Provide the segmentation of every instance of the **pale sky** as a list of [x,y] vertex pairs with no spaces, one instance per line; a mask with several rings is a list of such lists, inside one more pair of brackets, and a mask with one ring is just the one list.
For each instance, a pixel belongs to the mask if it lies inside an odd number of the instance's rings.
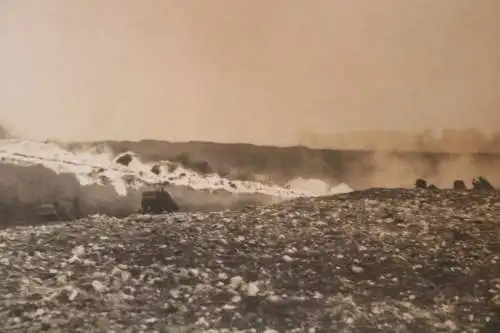
[[500,129],[500,0],[492,0],[119,0],[0,0],[0,121],[20,135],[38,139],[51,138],[67,140],[120,139],[143,139],[238,141],[277,144],[293,144],[299,132],[308,131],[327,134],[342,131],[368,129],[419,129],[449,127],[472,127],[487,131]]

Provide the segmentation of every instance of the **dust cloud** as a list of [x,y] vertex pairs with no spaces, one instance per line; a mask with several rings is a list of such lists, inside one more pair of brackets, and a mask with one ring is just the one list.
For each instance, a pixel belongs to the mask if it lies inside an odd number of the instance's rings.
[[[34,224],[43,223],[37,215],[37,207],[43,204],[49,204],[57,202],[67,217],[75,219],[75,199],[79,205],[79,211],[82,216],[97,214],[122,217],[138,212],[141,207],[141,195],[143,190],[128,189],[125,195],[120,195],[111,184],[92,184],[82,185],[72,173],[57,173],[41,165],[21,166],[0,163],[0,218],[0,228],[13,225]],[[215,211],[219,210],[241,208],[249,205],[277,203],[285,199],[259,194],[245,194],[231,193],[224,191],[196,191],[184,186],[167,186],[168,191],[179,206],[181,211]]]
[[0,139],[7,139],[12,137],[12,133],[1,123],[0,124]]
[[[425,129],[472,128],[489,134],[500,130],[500,75],[500,44],[496,42],[500,24],[500,3],[496,0],[419,0],[415,1],[379,0],[327,1],[277,0],[149,1],[48,0],[44,2],[5,0],[0,3],[0,118],[22,136],[40,139],[51,138],[66,140],[130,139],[154,138],[176,141],[198,140],[283,145],[299,144],[301,133],[328,135],[358,131],[390,131],[417,132]],[[326,139],[323,145],[336,146],[335,142]]]
[[453,184],[454,180],[464,180],[468,187],[472,188],[472,179],[480,175],[484,176],[497,186],[500,184],[500,174],[497,172],[500,165],[500,158],[495,157],[465,154],[447,155],[437,158],[430,156],[420,155],[416,155],[412,157],[376,152],[364,162],[370,165],[373,170],[360,179],[359,173],[353,175],[363,187],[387,187],[391,188],[400,187],[409,187],[413,186],[416,179],[421,178],[426,179],[429,184],[433,184],[441,188],[451,188]]
[[[363,175],[365,184],[395,186],[422,175],[438,185],[449,184],[453,177],[466,178],[481,174],[497,177],[499,161],[468,155],[477,152],[500,152],[500,45],[498,41],[500,2],[496,0],[420,0],[410,1],[388,0],[319,0],[311,2],[299,0],[263,0],[205,1],[65,0],[27,1],[3,0],[0,7],[0,120],[15,134],[25,138],[66,140],[139,139],[150,138],[177,141],[243,142],[273,145],[303,145],[320,148],[363,149],[377,152],[351,166],[348,172]],[[437,162],[422,156],[409,159],[389,152],[395,150],[446,152],[458,153],[453,157],[443,157]]]

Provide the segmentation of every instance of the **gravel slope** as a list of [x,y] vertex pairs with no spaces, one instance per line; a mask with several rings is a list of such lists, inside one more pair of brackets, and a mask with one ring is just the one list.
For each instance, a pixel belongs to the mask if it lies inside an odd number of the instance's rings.
[[13,228],[0,231],[0,332],[225,332],[382,332],[500,332],[500,194],[444,191],[394,190],[370,190],[331,197],[300,199],[265,207],[256,207],[230,212],[177,214],[168,216],[133,216],[123,220],[99,217],[58,225]]

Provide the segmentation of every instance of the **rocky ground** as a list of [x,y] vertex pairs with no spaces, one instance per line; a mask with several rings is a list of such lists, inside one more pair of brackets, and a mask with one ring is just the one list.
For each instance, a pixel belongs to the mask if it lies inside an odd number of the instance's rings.
[[275,205],[212,213],[188,213],[163,216],[133,216],[123,220],[100,217],[49,226],[11,228],[0,231],[0,332],[318,332],[500,332],[500,194],[444,191],[406,190],[370,190],[326,198],[300,199]]

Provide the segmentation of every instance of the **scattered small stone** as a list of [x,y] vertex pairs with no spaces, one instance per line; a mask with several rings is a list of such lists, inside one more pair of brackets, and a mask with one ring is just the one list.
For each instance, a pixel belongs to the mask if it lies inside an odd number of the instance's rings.
[[281,297],[277,295],[269,295],[267,298],[268,301],[273,303],[278,302],[281,300]]
[[78,290],[74,289],[71,292],[71,293],[68,298],[71,301],[75,300],[75,299],[78,295],[79,294]]
[[92,287],[93,287],[95,291],[99,292],[103,292],[106,288],[100,281],[94,280],[92,282]]
[[234,303],[238,303],[243,299],[238,295],[236,295],[232,297],[231,302]]
[[256,283],[252,282],[250,282],[247,286],[247,294],[250,296],[256,296],[259,292],[259,288]]
[[361,273],[365,270],[361,267],[356,265],[352,265],[351,268],[351,270],[355,273]]
[[[0,231],[0,309],[0,332],[72,332],[77,327],[83,331],[124,332],[187,332],[263,332],[310,332],[370,331],[411,333],[417,326],[421,331],[466,332],[498,331],[497,308],[500,300],[500,267],[494,263],[500,260],[493,250],[500,237],[499,193],[375,189],[325,198],[299,198],[274,205],[245,208],[238,211],[183,213],[153,216],[146,226],[140,215],[119,219],[98,215],[66,223],[35,227],[8,228]],[[361,199],[366,203],[360,215]]]
[[230,287],[234,290],[235,290],[239,287],[245,283],[245,282],[241,276],[234,276],[236,277],[232,277],[230,281]]
[[174,299],[178,299],[180,296],[180,291],[177,289],[171,289],[169,292],[170,296]]
[[77,256],[82,256],[85,252],[85,247],[82,245],[80,245],[73,248],[72,253],[73,255],[79,257]]

